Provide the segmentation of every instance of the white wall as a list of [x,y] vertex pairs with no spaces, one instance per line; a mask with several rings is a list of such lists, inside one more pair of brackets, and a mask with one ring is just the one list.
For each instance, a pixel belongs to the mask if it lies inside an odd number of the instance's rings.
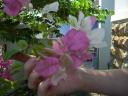
[[114,9],[115,11],[115,15],[111,17],[113,18],[110,20],[114,21],[122,19],[124,19],[128,18],[128,0],[115,0],[115,5]]

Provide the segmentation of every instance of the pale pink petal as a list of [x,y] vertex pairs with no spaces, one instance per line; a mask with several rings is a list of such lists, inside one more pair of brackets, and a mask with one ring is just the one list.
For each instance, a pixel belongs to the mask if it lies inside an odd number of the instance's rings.
[[64,54],[63,48],[62,50],[60,43],[59,45],[59,42],[55,41],[54,41],[53,40],[52,48],[56,50],[55,51],[61,55]]

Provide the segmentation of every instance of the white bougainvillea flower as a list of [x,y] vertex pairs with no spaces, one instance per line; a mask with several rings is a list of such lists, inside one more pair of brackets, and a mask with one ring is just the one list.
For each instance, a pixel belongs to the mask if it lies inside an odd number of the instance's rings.
[[53,2],[53,3],[45,5],[42,11],[42,14],[44,14],[48,13],[52,11],[57,12],[59,8],[57,7],[59,7],[59,3],[57,2]]
[[79,12],[78,21],[76,17],[70,15],[69,18],[69,23],[70,23],[72,28],[74,28],[78,30],[81,30],[87,33],[87,35],[90,41],[90,47],[101,48],[106,46],[107,45],[105,41],[104,42],[105,32],[103,28],[97,28],[93,29],[94,24],[95,26],[96,21],[96,17],[95,16],[91,16],[85,17],[83,13],[81,12]]
[[88,37],[90,41],[90,47],[100,48],[108,46],[106,45],[108,44],[104,41],[105,33],[105,32],[103,28],[97,28],[91,31],[90,32],[88,36]]
[[52,14],[48,13],[51,12],[57,12],[59,8],[59,3],[57,2],[53,2],[53,3],[45,5],[42,11],[42,16],[45,14],[47,14],[47,19],[52,20],[50,21],[54,21]]

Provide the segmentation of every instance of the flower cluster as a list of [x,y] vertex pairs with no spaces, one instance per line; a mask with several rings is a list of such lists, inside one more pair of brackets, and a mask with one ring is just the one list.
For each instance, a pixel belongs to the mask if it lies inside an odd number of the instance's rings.
[[89,39],[87,37],[85,32],[79,30],[73,29],[69,30],[66,35],[59,39],[55,41],[53,41],[53,44],[52,49],[56,52],[58,52],[58,56],[55,55],[55,56],[46,57],[44,60],[40,60],[35,68],[35,69],[38,73],[44,77],[49,77],[49,76],[54,74],[55,73],[61,68],[60,57],[64,55],[64,54],[68,54],[70,56],[73,63],[73,67],[77,68],[82,64],[88,59],[91,59],[91,55],[88,52],[89,43]]
[[[46,78],[50,76],[53,76],[60,72],[64,74],[62,74],[57,77],[56,75],[56,78],[58,78],[61,76],[60,80],[66,78],[65,73],[65,71],[62,72],[61,70],[66,70],[66,68],[62,68],[62,66],[60,60],[61,56],[63,56],[66,54],[68,54],[72,63],[72,67],[77,68],[78,68],[87,60],[92,58],[92,57],[88,50],[90,47],[94,47],[99,48],[106,46],[106,43],[103,41],[104,37],[104,30],[99,28],[97,28],[93,29],[93,25],[94,26],[96,22],[96,18],[94,16],[85,18],[82,12],[80,12],[79,15],[78,22],[77,19],[73,16],[69,16],[69,24],[65,27],[69,29],[65,29],[64,26],[66,25],[62,24],[63,26],[61,26],[60,31],[62,31],[64,32],[64,36],[60,38],[55,41],[53,41],[52,49],[60,55],[56,56],[53,56],[47,57],[43,60],[40,60],[37,64],[35,68],[35,71],[39,73],[42,76]],[[55,82],[59,82],[57,81],[52,81]],[[66,32],[63,31],[66,30]],[[99,36],[96,35],[98,34]]]
[[12,78],[10,72],[10,66],[12,63],[12,61],[11,60],[5,61],[4,62],[3,57],[4,56],[0,55],[0,77],[3,78],[10,80],[12,80]]
[[[54,55],[46,57],[42,60],[41,60],[36,64],[35,71],[44,78],[46,78],[46,79],[51,76],[54,77],[54,76],[57,77],[50,82],[54,82],[53,86],[54,85],[57,85],[59,81],[59,80],[63,79],[67,79],[66,78],[68,74],[66,74],[64,73],[66,72],[61,70],[66,70],[66,67],[61,64],[63,62],[60,62],[60,58],[66,54],[68,54],[69,57],[70,55],[70,59],[72,63],[72,67],[77,68],[82,64],[88,59],[91,59],[91,55],[88,52],[89,44],[89,40],[86,35],[86,33],[80,30],[72,29],[68,31],[66,35],[61,38],[56,40],[57,41],[53,41],[53,44],[52,49],[57,53],[58,51],[58,55]],[[57,74],[61,74],[62,75],[57,75]]]

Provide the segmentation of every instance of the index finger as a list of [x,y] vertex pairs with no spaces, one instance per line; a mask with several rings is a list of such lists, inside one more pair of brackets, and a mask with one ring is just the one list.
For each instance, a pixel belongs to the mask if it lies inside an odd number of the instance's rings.
[[29,75],[33,70],[37,62],[37,59],[34,57],[31,58],[25,63],[24,68],[24,72],[26,77],[30,76]]

